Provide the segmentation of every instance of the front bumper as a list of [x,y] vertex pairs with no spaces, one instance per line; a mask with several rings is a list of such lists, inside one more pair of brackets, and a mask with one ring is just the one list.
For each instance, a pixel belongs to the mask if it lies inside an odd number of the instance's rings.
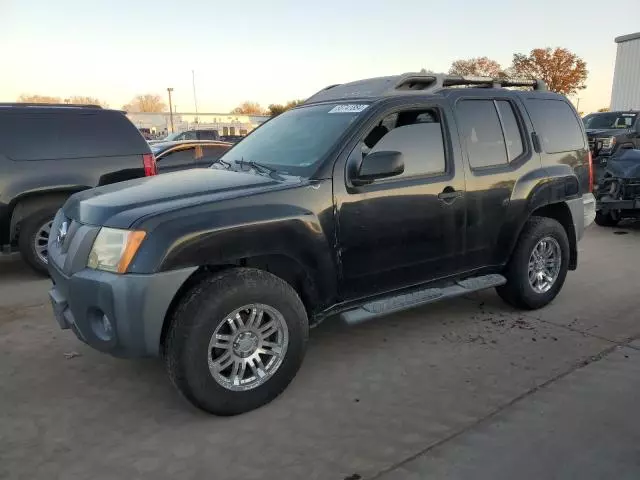
[[55,316],[61,328],[70,328],[80,340],[97,349],[118,356],[134,357],[158,355],[162,328],[166,314],[177,292],[196,267],[146,275],[138,274],[116,274],[86,268],[89,252],[101,227],[81,224],[66,217],[61,209],[53,222],[48,248],[49,258],[48,269],[54,285],[49,294]]
[[595,197],[591,192],[587,194],[582,196],[584,213],[583,213],[584,229],[590,225],[594,222],[596,215],[596,209],[597,203]]
[[598,200],[597,205],[597,210],[599,211],[608,212],[612,210],[620,211],[631,210],[640,210],[640,198],[625,200],[615,199],[610,197],[608,198],[602,198]]
[[56,320],[62,329],[70,328],[80,340],[98,350],[120,357],[135,357],[158,356],[163,323],[171,302],[180,288],[196,268],[190,268],[148,275],[121,275],[88,269],[84,269],[70,276],[66,276],[54,265],[50,265],[49,270],[54,285],[49,294]]

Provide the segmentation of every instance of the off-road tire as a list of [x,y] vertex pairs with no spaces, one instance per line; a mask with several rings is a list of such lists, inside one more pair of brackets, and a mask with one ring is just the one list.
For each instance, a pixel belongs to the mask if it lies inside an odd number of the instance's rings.
[[[512,254],[504,274],[507,279],[507,284],[496,288],[499,295],[505,302],[517,308],[531,310],[540,308],[548,304],[557,296],[563,285],[567,275],[570,256],[570,248],[567,234],[563,226],[557,221],[552,218],[532,216],[524,226],[515,249]],[[529,285],[528,270],[529,259],[534,248],[540,240],[548,236],[552,237],[559,243],[561,254],[561,265],[555,282],[547,292],[538,293]]]
[[605,214],[600,211],[596,212],[595,223],[600,226],[605,227],[613,227],[617,226],[621,219],[615,217],[609,212]]
[[[195,406],[210,413],[225,416],[240,414],[255,409],[275,399],[288,385],[297,373],[305,354],[309,327],[305,308],[298,294],[287,282],[265,271],[247,268],[233,268],[206,277],[187,291],[173,313],[163,346],[163,356],[170,379],[181,394]],[[209,341],[220,321],[236,309],[251,303],[260,303],[273,307],[282,313],[288,329],[288,345],[283,361],[270,379],[253,389],[245,391],[232,391],[219,384],[213,377],[209,369],[208,356]]]
[[36,253],[34,245],[35,241],[35,237],[38,231],[43,225],[49,221],[53,221],[58,209],[57,207],[47,207],[33,213],[21,221],[19,227],[19,231],[18,244],[21,255],[24,261],[36,272],[43,275],[47,275],[47,263],[42,262]]

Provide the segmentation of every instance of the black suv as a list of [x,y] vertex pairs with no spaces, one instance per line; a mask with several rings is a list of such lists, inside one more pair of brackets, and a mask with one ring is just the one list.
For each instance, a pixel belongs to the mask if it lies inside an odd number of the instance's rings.
[[595,168],[598,176],[602,174],[610,158],[618,154],[622,154],[624,150],[640,148],[640,116],[637,111],[612,111],[593,113],[588,115],[583,118],[590,148],[593,154]]
[[[404,74],[327,87],[301,105],[266,122],[225,154],[211,169],[186,171],[91,190],[74,195],[57,214],[50,243],[50,272],[55,284],[49,294],[58,323],[95,348],[119,356],[163,356],[171,379],[189,401],[212,413],[227,415],[248,411],[272,400],[288,385],[302,363],[310,327],[335,314],[352,324],[449,297],[495,286],[503,300],[522,309],[536,309],[550,302],[562,288],[567,272],[578,267],[578,242],[595,215],[590,158],[583,123],[565,97],[545,91],[544,83],[420,74]],[[532,92],[499,87],[533,87]]]
[[71,194],[93,187],[155,174],[156,163],[148,145],[140,133],[122,112],[92,106],[24,104],[0,104],[0,250],[6,254],[19,247],[22,257],[37,271],[46,272],[48,241],[52,221],[56,213]]

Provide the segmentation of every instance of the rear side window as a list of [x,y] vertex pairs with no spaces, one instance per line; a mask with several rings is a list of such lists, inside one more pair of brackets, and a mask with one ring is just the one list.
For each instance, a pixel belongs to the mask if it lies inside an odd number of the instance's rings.
[[514,160],[524,153],[522,137],[511,102],[500,100],[496,102],[502,123],[508,154],[508,158],[510,162]]
[[481,168],[508,164],[507,152],[499,117],[493,100],[463,100],[457,104],[457,111],[469,157],[469,161],[472,168]]
[[199,135],[200,139],[205,140],[218,140],[219,138],[218,132],[214,130],[203,130],[199,132]]
[[540,138],[543,150],[547,153],[557,153],[581,149],[585,148],[585,143],[584,136],[579,121],[571,107],[565,102],[561,100],[539,99],[527,99],[527,107],[536,131]]
[[105,110],[98,112],[65,111],[40,112],[14,112],[0,113],[0,147],[5,155],[16,161],[27,161],[72,158],[106,157],[146,153],[150,151],[147,143],[133,124],[121,112]]

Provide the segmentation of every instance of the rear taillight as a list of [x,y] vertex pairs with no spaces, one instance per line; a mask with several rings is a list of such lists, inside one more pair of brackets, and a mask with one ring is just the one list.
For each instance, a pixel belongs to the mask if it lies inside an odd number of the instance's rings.
[[593,192],[594,182],[593,161],[593,157],[591,151],[589,151],[588,156],[588,162],[589,188],[589,192]]
[[143,155],[143,160],[144,170],[145,176],[152,176],[157,175],[157,165],[156,160],[153,154],[149,153]]

